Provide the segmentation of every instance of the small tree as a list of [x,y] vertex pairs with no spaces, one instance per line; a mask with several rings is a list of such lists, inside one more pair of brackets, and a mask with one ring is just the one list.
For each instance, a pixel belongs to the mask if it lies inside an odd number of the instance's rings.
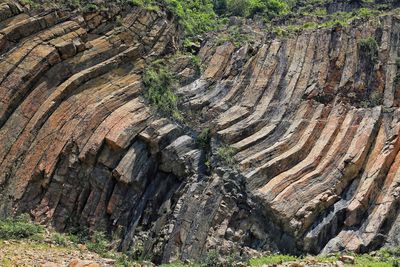
[[228,5],[227,0],[213,0],[214,8],[215,12],[219,15],[220,15],[224,14],[227,10]]
[[267,19],[271,19],[277,16],[287,13],[289,9],[288,5],[285,1],[279,0],[229,0],[227,6],[228,11],[231,15],[242,16],[242,17],[253,16],[259,14],[263,16]]
[[228,10],[231,15],[246,17],[250,15],[250,12],[252,8],[251,4],[251,0],[229,0],[228,5]]

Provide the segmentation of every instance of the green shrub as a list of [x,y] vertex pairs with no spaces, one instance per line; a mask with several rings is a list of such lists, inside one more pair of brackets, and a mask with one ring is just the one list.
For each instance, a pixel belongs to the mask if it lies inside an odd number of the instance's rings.
[[102,256],[106,256],[107,252],[109,252],[110,248],[110,243],[106,237],[104,233],[100,232],[94,232],[94,234],[93,234],[88,242],[86,242],[86,247],[87,245],[88,250],[95,252],[100,255]]
[[219,147],[217,151],[217,154],[220,158],[222,160],[227,164],[229,165],[233,165],[236,161],[235,162],[234,156],[236,153],[236,149],[228,145],[224,145],[220,147]]
[[21,3],[24,5],[29,5],[31,9],[32,8],[37,8],[41,5],[36,1],[32,0],[21,0]]
[[231,42],[234,46],[239,47],[243,45],[244,43],[249,41],[250,40],[248,36],[240,32],[240,28],[236,26],[232,26],[234,27],[230,27],[226,33],[222,33],[217,39],[217,45],[221,45],[227,42]]
[[104,232],[97,231],[90,233],[88,228],[84,227],[76,227],[71,229],[69,233],[64,235],[58,234],[53,234],[53,241],[60,245],[68,244],[69,241],[75,244],[82,244],[86,246],[88,250],[96,253],[103,257],[111,258],[115,259],[121,263],[115,266],[132,266],[121,264],[124,262],[130,262],[128,256],[113,250],[112,244],[110,238],[108,238]]
[[272,19],[279,16],[286,14],[289,12],[289,7],[285,1],[277,0],[258,0],[259,4],[257,6],[256,10],[253,11],[254,14],[258,12],[263,14],[267,19]]
[[163,0],[168,10],[177,18],[179,23],[183,28],[185,32],[186,38],[194,38],[206,32],[214,29],[218,26],[218,22],[216,14],[214,11],[214,6],[211,0]]
[[87,4],[83,7],[83,11],[88,12],[94,12],[99,10],[100,8],[100,7],[93,3],[89,3]]
[[200,57],[193,55],[191,55],[191,60],[192,66],[193,66],[195,70],[197,75],[201,75],[203,71],[202,65]]
[[130,2],[129,3],[134,6],[138,6],[143,8],[147,10],[159,10],[159,7],[154,0],[130,0]]
[[379,11],[367,8],[360,8],[357,12],[356,14],[358,17],[367,19],[375,16],[378,16],[380,12]]
[[326,16],[327,14],[327,10],[323,8],[319,8],[315,9],[312,13],[312,15],[319,16]]
[[68,237],[71,242],[79,244],[85,244],[90,239],[90,235],[88,229],[83,227],[77,226],[78,227],[73,227],[69,229],[68,230]]
[[208,267],[215,267],[220,266],[219,259],[219,255],[217,251],[215,250],[209,252],[208,253],[201,265],[201,266]]
[[248,0],[230,0],[227,7],[230,14],[236,16],[246,17],[250,15],[251,9],[255,7],[253,6],[252,5],[252,1]]
[[10,219],[0,220],[0,239],[15,239],[30,238],[36,235],[43,233],[45,227],[32,223],[30,220],[29,215],[20,215],[14,219]]
[[[116,257],[115,266],[118,267],[125,267],[138,266],[138,263],[136,263],[130,259],[127,255],[121,254],[123,255],[119,255]],[[139,265],[140,267],[140,264]]]
[[209,149],[210,145],[210,129],[208,128],[204,129],[202,131],[197,137],[196,141],[199,146],[204,149]]
[[181,121],[182,117],[177,106],[178,100],[177,96],[173,93],[173,88],[175,81],[175,77],[166,65],[156,62],[151,65],[145,72],[143,76],[143,82],[146,89],[144,96],[154,108],[161,113],[165,115],[170,116]]
[[253,16],[257,14],[261,15],[265,18],[269,20],[278,16],[285,14],[289,11],[289,6],[285,1],[279,0],[228,0],[227,5],[227,13],[232,15],[245,17],[249,16]]
[[195,70],[197,76],[199,76],[201,75],[203,71],[202,64],[200,57],[190,53],[185,53],[177,52],[171,59],[172,63],[175,64],[176,64],[177,61],[183,58],[188,57],[190,61],[189,64],[190,67],[194,70]]
[[377,91],[375,91],[370,94],[370,100],[371,104],[373,107],[376,106],[381,105],[383,100],[382,98],[382,94]]
[[313,22],[308,22],[304,24],[303,23],[303,28],[306,29],[313,29],[317,27],[317,23]]
[[226,12],[228,4],[228,0],[215,0],[213,1],[214,7],[214,9],[217,14],[220,15],[224,14]]
[[359,44],[361,55],[362,53],[362,57],[365,57],[370,63],[375,64],[378,58],[378,44],[374,37],[369,37],[367,38],[361,39]]
[[55,233],[52,235],[52,239],[55,244],[62,246],[66,246],[68,243],[68,238],[64,235],[59,233]]

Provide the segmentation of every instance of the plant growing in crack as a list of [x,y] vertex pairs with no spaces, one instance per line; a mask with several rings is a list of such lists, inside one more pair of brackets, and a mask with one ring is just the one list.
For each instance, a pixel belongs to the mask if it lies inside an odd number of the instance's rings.
[[378,59],[378,44],[375,38],[371,37],[366,38],[362,39],[361,38],[359,45],[360,49],[360,53],[362,57],[366,59],[368,63],[372,64],[376,64]]
[[177,106],[178,102],[178,98],[175,94],[173,89],[175,85],[176,81],[174,74],[170,70],[169,68],[160,61],[156,61],[148,68],[146,70],[143,75],[143,83],[146,89],[144,93],[144,96],[155,109],[162,114],[173,118],[177,120],[182,120],[182,116]]
[[225,144],[218,148],[217,153],[218,157],[224,162],[228,165],[233,166],[236,162],[234,156],[236,153],[237,152],[235,148],[229,145],[227,145]]

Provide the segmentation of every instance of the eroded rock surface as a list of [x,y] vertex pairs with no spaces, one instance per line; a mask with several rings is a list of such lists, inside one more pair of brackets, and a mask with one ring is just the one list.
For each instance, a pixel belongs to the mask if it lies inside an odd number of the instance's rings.
[[[131,8],[86,14],[57,10],[33,15],[14,1],[0,3],[0,210],[2,216],[28,212],[38,221],[52,224],[61,232],[77,225],[107,232],[122,239],[119,246],[123,251],[142,245],[144,254],[157,262],[202,257],[215,248],[223,255],[271,250],[294,253],[348,250],[361,252],[373,249],[386,243],[397,244],[400,186],[400,151],[399,67],[396,61],[399,53],[400,19],[394,15],[379,18],[379,23],[366,21],[347,28],[309,30],[286,38],[273,38],[255,25],[242,25],[241,30],[252,40],[238,47],[229,42],[221,44],[216,33],[209,35],[202,45],[199,54],[204,70],[200,77],[194,78],[190,69],[174,66],[185,79],[186,85],[176,89],[181,101],[180,108],[189,123],[185,126],[155,114],[141,96],[144,89],[140,76],[150,60],[172,53],[179,45],[179,27],[164,13]],[[196,142],[196,134],[203,128],[211,128],[211,171],[207,166],[207,152]],[[221,143],[230,145],[235,151],[236,168],[224,166],[216,155]],[[376,60],[368,59],[359,42],[366,37],[376,38],[379,47]]]

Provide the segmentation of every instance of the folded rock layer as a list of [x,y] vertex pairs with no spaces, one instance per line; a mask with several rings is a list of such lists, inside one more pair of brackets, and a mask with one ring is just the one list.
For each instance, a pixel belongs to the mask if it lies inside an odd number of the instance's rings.
[[[120,250],[142,247],[142,253],[156,262],[166,262],[178,259],[199,258],[216,248],[223,255],[270,250],[294,253],[346,250],[362,252],[387,244],[399,244],[400,154],[399,64],[400,18],[394,15],[383,16],[374,21],[364,21],[345,28],[307,30],[284,38],[273,38],[256,25],[240,24],[241,30],[252,40],[238,47],[230,42],[219,43],[218,33],[209,34],[198,52],[204,69],[202,74],[176,89],[182,113],[197,125],[191,128],[156,114],[143,98],[142,74],[151,60],[173,53],[179,45],[180,30],[175,21],[161,11],[148,11],[132,7],[88,14],[58,10],[33,14],[15,2],[0,2],[0,210],[2,216],[29,212],[36,221],[51,224],[62,232],[77,226],[106,231],[120,238]],[[212,171],[206,171],[206,153],[196,140],[196,132],[202,127],[211,129],[211,148],[214,161]],[[220,142],[229,145],[234,152],[235,166],[228,167],[219,163],[216,155]],[[374,38],[378,45],[375,58],[360,44],[367,38]],[[188,72],[183,65],[174,67],[180,74]]]

